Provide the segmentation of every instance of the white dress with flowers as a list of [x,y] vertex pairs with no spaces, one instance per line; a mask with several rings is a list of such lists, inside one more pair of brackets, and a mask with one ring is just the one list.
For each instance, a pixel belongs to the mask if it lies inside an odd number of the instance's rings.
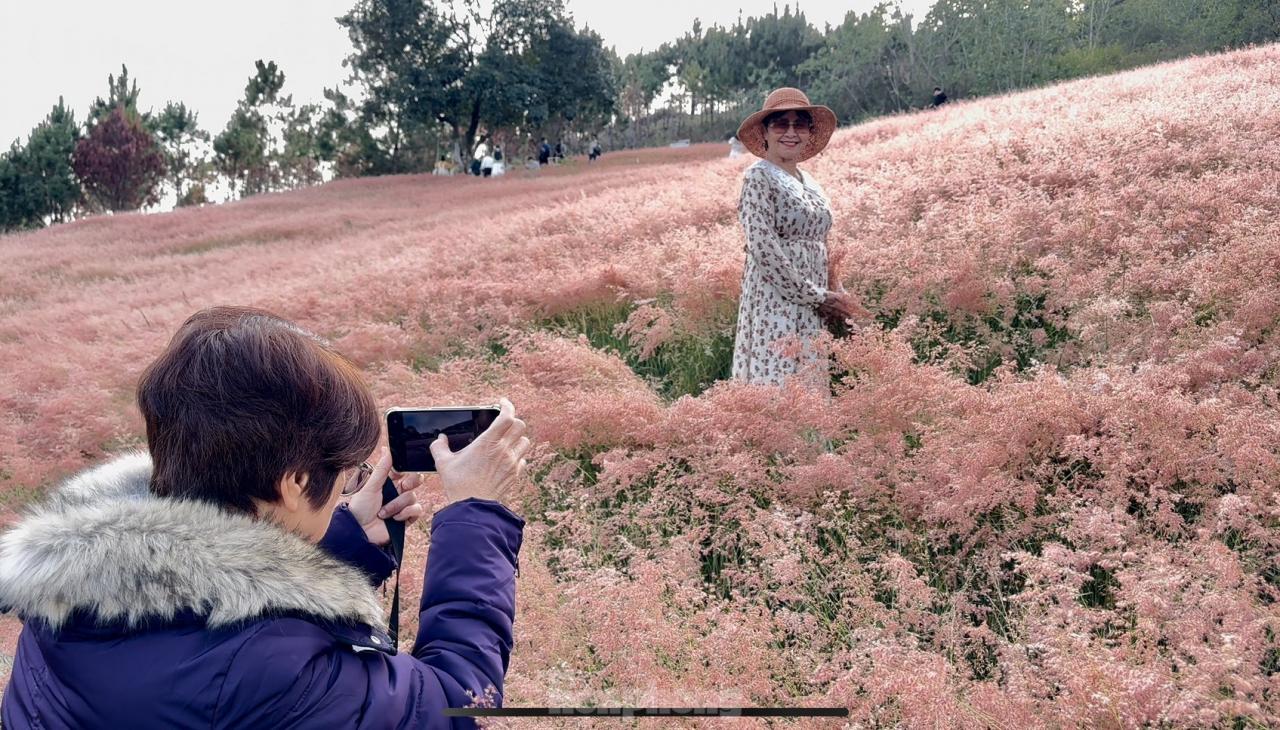
[[814,342],[825,331],[817,307],[826,299],[828,280],[826,237],[833,221],[828,198],[818,183],[802,170],[803,182],[767,160],[761,160],[745,171],[738,215],[746,234],[746,256],[733,359],[733,377],[754,383],[781,384],[788,376],[797,375],[816,387],[827,388],[828,376],[827,359]]

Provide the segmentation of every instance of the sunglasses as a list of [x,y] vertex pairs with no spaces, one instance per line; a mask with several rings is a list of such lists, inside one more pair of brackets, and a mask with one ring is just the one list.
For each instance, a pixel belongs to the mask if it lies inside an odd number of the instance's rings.
[[812,123],[801,120],[796,120],[790,121],[782,119],[775,119],[767,126],[772,132],[781,134],[786,133],[791,130],[810,132],[812,131]]
[[342,492],[342,496],[351,496],[358,492],[372,473],[373,469],[366,461],[359,465],[355,474],[352,475],[343,486]]

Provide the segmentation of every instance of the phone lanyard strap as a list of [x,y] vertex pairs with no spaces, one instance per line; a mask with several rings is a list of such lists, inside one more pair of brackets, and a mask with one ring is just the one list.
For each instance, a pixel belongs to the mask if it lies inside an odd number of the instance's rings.
[[[388,621],[388,633],[391,639],[393,647],[398,648],[398,638],[400,611],[400,567],[403,563],[403,558],[406,523],[388,517],[384,522],[390,536],[390,542],[393,556],[398,564],[395,572],[393,597],[390,615]],[[383,505],[399,496],[399,492],[391,479],[387,477],[383,486]]]

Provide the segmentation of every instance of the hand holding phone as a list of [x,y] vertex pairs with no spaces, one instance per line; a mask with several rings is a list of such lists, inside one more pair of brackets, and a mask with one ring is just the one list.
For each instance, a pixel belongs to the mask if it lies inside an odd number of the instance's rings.
[[[515,416],[515,406],[504,397],[495,412],[493,408],[393,409],[388,412],[388,434],[393,456],[400,455],[396,468],[402,471],[425,471],[427,466],[440,474],[441,485],[448,502],[474,497],[484,499],[501,500],[523,476],[526,466],[525,457],[531,445],[525,434],[526,424]],[[424,444],[430,458],[429,463],[420,451]],[[437,414],[419,416],[410,414]]]
[[355,475],[355,490],[344,493],[350,496],[346,506],[359,523],[370,541],[378,545],[385,545],[391,537],[386,524],[387,519],[408,525],[425,515],[424,506],[418,502],[415,491],[421,482],[421,474],[400,474],[392,470],[391,455],[384,450],[369,470]]
[[453,449],[462,450],[489,428],[500,417],[500,406],[459,406],[423,408],[391,408],[386,415],[388,441],[394,467],[398,472],[437,472],[434,456],[430,449],[431,444],[443,433],[447,436]]

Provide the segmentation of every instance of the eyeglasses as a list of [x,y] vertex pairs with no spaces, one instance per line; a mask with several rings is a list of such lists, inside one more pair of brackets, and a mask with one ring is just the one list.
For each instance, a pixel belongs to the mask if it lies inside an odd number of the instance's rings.
[[784,134],[793,129],[797,131],[812,132],[812,124],[803,120],[796,120],[790,121],[782,119],[777,119],[770,122],[769,127],[770,131],[780,134]]
[[371,474],[374,469],[366,462],[359,465],[356,472],[351,476],[343,486],[342,492],[342,496],[349,496],[353,495],[360,490]]

